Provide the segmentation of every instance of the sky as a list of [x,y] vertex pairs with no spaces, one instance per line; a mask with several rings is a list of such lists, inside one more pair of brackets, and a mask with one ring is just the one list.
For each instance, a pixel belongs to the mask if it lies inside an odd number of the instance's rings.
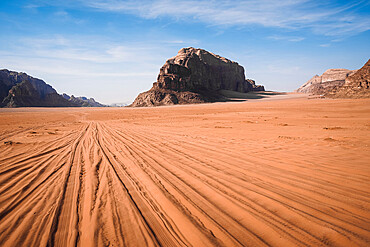
[[267,90],[282,91],[293,91],[313,76],[331,68],[357,69],[363,66],[370,57],[370,1],[250,0],[243,1],[217,0],[204,1],[156,0],[149,1],[97,0],[49,0],[0,0],[0,68],[23,72],[43,80],[54,87],[60,93],[66,93],[70,95],[93,97],[99,102],[107,104],[132,102],[139,93],[150,89],[165,61],[174,56],[183,47],[201,48],[235,61],[244,67],[246,78],[254,79],[257,84],[263,84]]

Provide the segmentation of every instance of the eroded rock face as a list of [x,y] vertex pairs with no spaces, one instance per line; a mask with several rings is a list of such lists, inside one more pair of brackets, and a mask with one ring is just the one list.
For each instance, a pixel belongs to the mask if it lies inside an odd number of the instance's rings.
[[342,87],[340,87],[337,91],[333,93],[332,97],[341,98],[370,98],[370,58],[365,65],[354,73],[349,76],[345,79],[345,82]]
[[183,48],[178,52],[177,56],[167,60],[160,70],[160,71],[157,81],[154,85],[154,87],[179,91],[219,90],[222,89],[243,92],[248,92],[248,87],[245,81],[244,68],[237,63],[204,50],[192,48]]
[[187,48],[182,48],[175,57],[168,59],[161,69],[156,82],[153,85],[152,89],[139,95],[131,106],[153,106],[169,104],[180,104],[209,102],[222,100],[222,96],[217,94],[217,90],[230,90],[244,93],[252,91],[264,91],[264,87],[256,85],[254,81],[245,79],[244,68],[237,63],[223,57],[214,54],[202,49],[197,49],[191,47]]
[[264,86],[262,85],[256,85],[254,80],[248,79],[246,79],[248,90],[249,91],[265,91]]
[[208,99],[204,98],[201,94],[187,91],[179,91],[160,89],[150,90],[146,92],[139,94],[135,101],[131,106],[138,107],[154,106],[171,105],[180,104],[199,103],[203,103],[208,101]]
[[49,106],[53,107],[64,106],[76,106],[71,104],[67,101],[66,101],[59,95],[55,92],[51,92],[42,94],[38,91],[30,81],[26,80],[17,84],[10,89],[8,96],[3,99],[2,105],[6,107],[19,107],[23,106],[26,107]]
[[368,60],[366,64],[359,70],[335,69],[330,69],[324,72],[322,76],[315,76],[303,85],[298,89],[296,90],[297,92],[308,93],[316,95],[322,95],[326,97],[333,98],[370,98],[370,60]]
[[316,75],[296,90],[297,92],[314,94],[315,95],[324,95],[335,90],[340,87],[345,83],[345,79],[349,76],[356,72],[356,70],[350,71],[352,70],[344,69],[330,69],[326,71],[320,76]]
[[41,98],[43,98],[48,94],[56,93],[55,89],[54,89],[43,81],[39,79],[35,78],[32,77],[24,73],[22,73],[11,71],[4,69],[0,71],[0,101],[1,103],[4,99],[4,98],[8,96],[9,90],[14,86],[23,82],[24,81],[28,81],[39,94]]

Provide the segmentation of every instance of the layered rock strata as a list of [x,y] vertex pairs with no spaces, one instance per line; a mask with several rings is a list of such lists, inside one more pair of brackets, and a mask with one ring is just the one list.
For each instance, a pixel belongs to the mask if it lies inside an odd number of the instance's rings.
[[315,95],[319,95],[331,98],[370,98],[370,60],[368,60],[364,66],[358,70],[338,69],[330,69],[326,71],[320,76],[316,75],[296,90],[296,92],[307,93]]
[[336,91],[331,95],[331,97],[340,98],[370,98],[370,58],[365,65],[354,73],[346,78],[344,84]]
[[302,93],[307,93],[317,95],[324,95],[333,91],[340,87],[345,83],[345,79],[349,76],[356,72],[356,70],[340,69],[329,69],[324,72],[321,76],[316,75],[295,91]]

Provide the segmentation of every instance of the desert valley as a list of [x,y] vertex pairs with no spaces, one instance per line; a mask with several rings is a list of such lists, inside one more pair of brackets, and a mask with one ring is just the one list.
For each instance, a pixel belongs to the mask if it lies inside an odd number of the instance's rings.
[[0,184],[0,246],[328,246],[368,246],[370,239],[370,214],[369,119],[370,99],[309,99],[301,97],[276,100],[189,105],[152,108],[22,108],[0,110]]
[[357,71],[331,70],[310,80],[294,93],[283,93],[266,91],[252,80],[244,78],[244,68],[232,61],[201,49],[183,48],[161,68],[157,81],[149,91],[140,94],[130,107],[118,108],[104,107],[93,99],[58,94],[52,87],[43,81],[21,73],[2,70],[3,107],[0,112],[0,246],[368,246],[370,242],[370,169],[369,164],[370,138],[369,62]]

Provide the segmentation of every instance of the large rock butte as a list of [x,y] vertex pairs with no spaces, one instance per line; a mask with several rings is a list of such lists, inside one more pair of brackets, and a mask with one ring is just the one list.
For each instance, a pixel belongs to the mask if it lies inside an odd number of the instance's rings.
[[154,106],[176,104],[198,103],[220,101],[224,100],[223,96],[218,92],[221,90],[229,90],[244,93],[252,91],[264,91],[264,86],[256,85],[254,81],[249,79],[245,80],[244,68],[236,62],[230,60],[202,49],[198,49],[190,47],[181,49],[176,56],[167,60],[160,70],[157,80],[149,91],[139,94],[131,106]]
[[95,105],[89,105],[85,102],[71,101],[58,94],[56,90],[53,87],[41,80],[30,76],[25,73],[12,71],[3,68],[0,72],[0,107],[68,107],[91,106],[97,106]]

